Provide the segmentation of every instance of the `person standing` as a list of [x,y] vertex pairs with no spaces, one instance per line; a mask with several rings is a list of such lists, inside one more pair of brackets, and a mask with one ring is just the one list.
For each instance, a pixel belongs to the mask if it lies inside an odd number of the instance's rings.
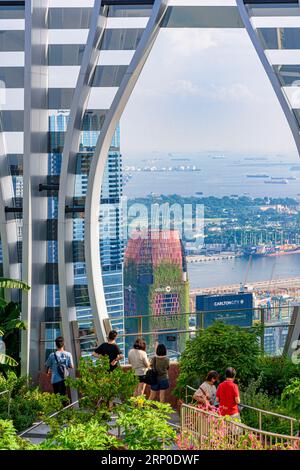
[[160,402],[165,402],[165,397],[166,391],[169,387],[169,378],[168,373],[170,362],[169,358],[167,356],[167,352],[166,348],[164,344],[159,344],[156,350],[156,354],[151,361],[151,366],[157,373],[157,382],[155,385],[151,385],[151,390],[149,400],[155,400],[157,396],[157,392],[159,392],[159,398]]
[[238,406],[240,402],[240,396],[238,386],[234,383],[236,372],[234,368],[230,367],[225,371],[226,380],[219,385],[216,396],[216,400],[219,404],[220,413],[223,417],[227,415],[233,418],[240,419],[240,416]]
[[51,372],[51,383],[55,394],[66,395],[67,393],[65,382],[65,378],[69,375],[69,369],[74,369],[73,360],[71,353],[64,350],[64,339],[61,335],[55,339],[56,347],[56,351],[51,353],[48,358],[45,365],[49,375]]
[[92,354],[95,357],[99,357],[99,355],[103,356],[107,356],[109,357],[110,369],[111,372],[116,369],[119,363],[119,361],[123,359],[123,355],[122,355],[118,345],[116,344],[117,332],[113,330],[109,332],[109,333],[107,342],[103,343],[98,347],[96,348]]
[[137,376],[139,380],[138,386],[135,392],[135,396],[142,395],[144,394],[146,386],[145,380],[145,376],[147,369],[151,366],[146,352],[146,343],[141,338],[137,338],[134,344],[132,349],[128,352],[128,361]]
[[193,397],[199,404],[207,408],[209,408],[215,404],[216,394],[216,388],[215,383],[219,380],[219,373],[213,370],[208,373],[206,379],[199,387],[194,394]]

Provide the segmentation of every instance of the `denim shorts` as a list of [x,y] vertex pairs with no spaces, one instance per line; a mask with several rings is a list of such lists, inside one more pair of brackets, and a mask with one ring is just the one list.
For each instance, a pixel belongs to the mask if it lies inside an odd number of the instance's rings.
[[168,379],[164,379],[155,384],[156,385],[151,385],[151,389],[152,391],[156,391],[165,390],[169,388],[169,381]]

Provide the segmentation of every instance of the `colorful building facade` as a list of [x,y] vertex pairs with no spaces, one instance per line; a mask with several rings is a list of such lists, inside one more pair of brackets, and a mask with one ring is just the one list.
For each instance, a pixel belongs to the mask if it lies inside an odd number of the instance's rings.
[[[170,356],[177,356],[184,348],[187,337],[189,302],[189,284],[187,278],[185,255],[178,231],[164,230],[148,232],[147,237],[143,233],[139,238],[130,239],[125,251],[124,266],[124,299],[125,321],[126,343],[126,349],[130,348],[137,334],[141,334],[146,340],[149,352],[154,350],[156,342],[164,343],[167,347]],[[137,316],[141,318],[131,318]]]

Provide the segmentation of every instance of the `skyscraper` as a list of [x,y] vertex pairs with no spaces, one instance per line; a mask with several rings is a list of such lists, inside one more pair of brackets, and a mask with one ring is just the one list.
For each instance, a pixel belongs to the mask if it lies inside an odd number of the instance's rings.
[[[187,280],[186,263],[184,251],[179,232],[175,230],[161,230],[159,231],[149,231],[146,237],[142,232],[141,237],[135,237],[129,240],[125,251],[124,268],[125,331],[129,334],[143,332],[149,348],[153,351],[156,341],[162,342],[167,346],[170,355],[176,357],[184,349],[189,323],[189,284]],[[132,346],[135,336],[128,336],[126,340],[127,349]],[[132,316],[141,316],[140,320],[130,317]],[[154,334],[144,334],[150,332]]]

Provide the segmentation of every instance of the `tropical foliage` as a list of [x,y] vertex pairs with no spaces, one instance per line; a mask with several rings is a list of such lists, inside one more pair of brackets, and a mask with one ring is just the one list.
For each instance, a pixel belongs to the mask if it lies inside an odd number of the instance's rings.
[[42,392],[36,387],[32,387],[28,382],[28,377],[18,377],[13,371],[7,371],[7,378],[0,374],[0,392],[7,390],[10,393],[0,395],[0,419],[7,419],[12,420],[13,424],[17,431],[21,431],[32,425],[32,423],[45,417],[49,414],[60,409],[64,406],[64,402],[65,398],[58,395]]
[[40,449],[47,450],[113,450],[121,447],[120,441],[115,436],[108,434],[108,427],[105,425],[100,425],[97,419],[92,419],[86,423],[77,423],[63,428],[54,436],[44,441],[39,447]]
[[93,414],[105,415],[110,408],[113,401],[123,402],[132,396],[138,382],[133,370],[124,373],[121,367],[117,367],[114,371],[110,372],[109,360],[107,356],[101,356],[95,361],[91,358],[81,358],[78,369],[78,377],[74,379],[68,377],[67,382],[72,388],[77,390],[82,399],[82,406]]
[[237,378],[240,383],[247,383],[253,377],[257,375],[258,363],[261,353],[259,342],[260,330],[256,329],[246,330],[239,327],[226,325],[221,322],[216,322],[206,329],[198,332],[195,338],[188,341],[180,360],[180,371],[175,392],[179,396],[183,396],[186,385],[197,387],[205,378],[209,370],[216,370],[223,375],[227,367],[232,366],[237,370]]
[[21,311],[19,303],[15,302],[9,302],[5,297],[4,293],[6,289],[20,289],[27,292],[30,288],[27,284],[21,281],[7,278],[0,278],[0,337],[2,337],[6,347],[6,354],[0,353],[0,364],[12,367],[17,367],[19,360],[19,331],[26,329],[26,325],[21,319]]
[[175,432],[168,422],[173,411],[170,405],[147,400],[144,396],[132,398],[121,408],[117,411],[118,417],[116,423],[124,431],[124,442],[128,447],[129,450],[160,450],[171,446],[174,441],[176,436]]

